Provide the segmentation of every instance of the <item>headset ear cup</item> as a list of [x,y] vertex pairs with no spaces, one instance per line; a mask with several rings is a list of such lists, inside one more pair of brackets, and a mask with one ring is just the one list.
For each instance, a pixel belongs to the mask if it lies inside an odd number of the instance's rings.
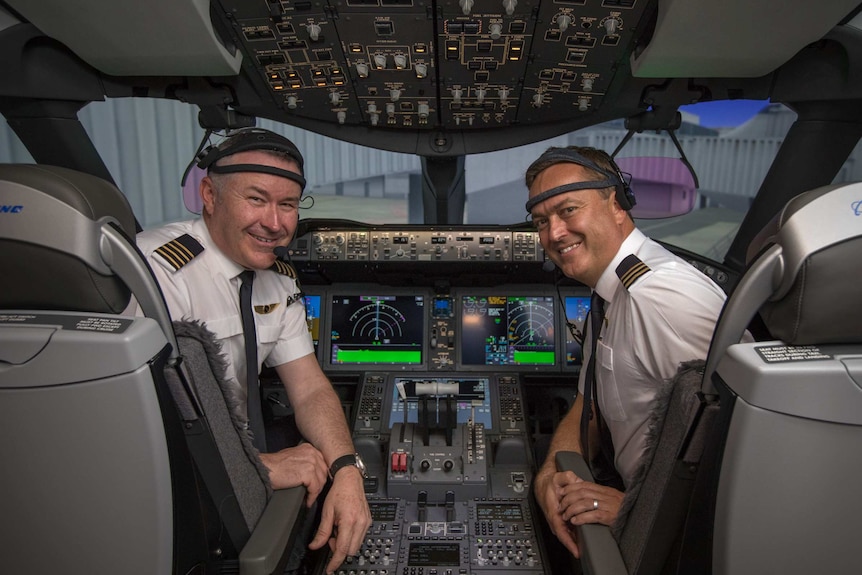
[[[630,210],[637,204],[636,199],[634,194],[629,185],[623,185],[623,195],[625,199],[625,206],[623,206],[626,211]],[[623,205],[621,202],[621,206]]]

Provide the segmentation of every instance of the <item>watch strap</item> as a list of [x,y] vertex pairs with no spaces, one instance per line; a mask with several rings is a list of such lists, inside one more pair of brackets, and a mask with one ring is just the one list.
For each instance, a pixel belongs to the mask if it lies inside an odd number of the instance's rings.
[[342,468],[352,466],[359,469],[357,462],[357,455],[353,453],[338,457],[332,464],[329,470],[330,477],[334,477],[337,472]]

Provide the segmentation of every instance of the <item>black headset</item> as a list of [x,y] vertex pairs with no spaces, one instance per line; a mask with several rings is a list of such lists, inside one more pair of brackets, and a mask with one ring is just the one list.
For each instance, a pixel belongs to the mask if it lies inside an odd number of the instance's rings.
[[571,183],[549,189],[528,200],[525,206],[527,212],[531,211],[533,207],[549,198],[565,192],[588,189],[600,189],[613,187],[615,191],[615,199],[623,210],[630,211],[636,204],[636,198],[627,180],[617,165],[609,155],[607,158],[614,171],[602,168],[573,149],[558,147],[551,147],[537,159],[533,164],[543,164],[547,162],[551,165],[565,162],[577,164],[594,171],[604,177],[604,180]]
[[[304,170],[304,160],[297,146],[287,138],[271,131],[254,127],[239,129],[232,133],[221,143],[204,148],[197,153],[193,162],[200,169],[216,173],[259,172],[284,177],[298,183],[304,192],[306,181],[302,174]],[[241,152],[255,150],[273,151],[283,153],[298,164],[300,173],[295,172],[271,166],[255,164],[237,164],[225,166],[216,166],[216,162],[222,158]],[[182,179],[184,184],[188,170]]]

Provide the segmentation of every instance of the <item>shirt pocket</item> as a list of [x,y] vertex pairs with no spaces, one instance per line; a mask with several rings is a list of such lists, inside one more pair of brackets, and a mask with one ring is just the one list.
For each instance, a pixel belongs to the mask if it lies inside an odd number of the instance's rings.
[[258,341],[262,344],[273,344],[277,342],[281,332],[281,326],[277,325],[257,325],[258,335]]
[[602,414],[606,419],[614,421],[625,421],[627,417],[621,401],[621,397],[614,372],[613,349],[599,340],[597,358],[597,390]]
[[211,319],[205,322],[205,326],[220,340],[226,340],[238,336],[242,339],[243,329],[241,317],[238,315],[229,316],[216,319]]

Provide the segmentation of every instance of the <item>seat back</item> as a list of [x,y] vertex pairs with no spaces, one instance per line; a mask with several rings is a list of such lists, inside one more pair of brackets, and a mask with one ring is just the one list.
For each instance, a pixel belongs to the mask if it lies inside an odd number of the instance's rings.
[[[853,536],[862,528],[862,502],[855,494],[855,480],[862,468],[854,454],[862,440],[862,306],[854,302],[862,265],[862,222],[859,206],[862,183],[817,189],[793,199],[752,245],[753,260],[720,314],[706,364],[685,366],[656,402],[650,423],[648,448],[632,486],[625,495],[613,533],[619,545],[608,552],[611,533],[594,528],[579,534],[585,557],[582,562],[584,573],[674,573],[851,572]],[[738,344],[758,311],[778,341]],[[576,454],[558,456],[558,466],[571,466]],[[605,550],[602,557],[587,548],[592,543]]]
[[[756,255],[724,310],[710,353],[704,391],[719,390],[722,394],[722,412],[720,470],[710,494],[714,519],[712,568],[715,573],[779,572],[783,573],[848,572],[856,571],[855,534],[862,530],[862,500],[858,496],[857,478],[862,471],[862,463],[856,455],[862,442],[862,305],[858,300],[858,279],[862,273],[862,216],[859,209],[862,183],[824,187],[796,196],[754,242],[749,252]],[[739,332],[758,310],[774,340],[737,344]]]
[[[0,206],[13,206],[0,214],[0,262],[15,274],[4,274],[0,291],[0,445],[0,510],[4,568],[11,572],[162,573],[214,573],[237,568],[242,573],[270,573],[285,562],[304,493],[292,490],[271,498],[266,471],[246,437],[229,418],[226,398],[221,394],[217,345],[202,326],[172,323],[156,280],[134,243],[134,219],[127,202],[117,188],[95,177],[60,168],[28,165],[0,165]],[[121,316],[133,293],[146,317]]]
[[[167,573],[172,568],[174,539],[173,494],[169,449],[153,372],[169,360],[168,338],[154,319],[117,316],[129,302],[130,287],[111,269],[111,260],[122,260],[135,224],[126,201],[109,183],[68,170],[39,166],[0,166],[0,205],[8,207],[0,216],[0,263],[4,270],[0,292],[0,457],[0,544],[3,548],[3,569],[13,572]],[[124,274],[136,265],[131,261]]]

